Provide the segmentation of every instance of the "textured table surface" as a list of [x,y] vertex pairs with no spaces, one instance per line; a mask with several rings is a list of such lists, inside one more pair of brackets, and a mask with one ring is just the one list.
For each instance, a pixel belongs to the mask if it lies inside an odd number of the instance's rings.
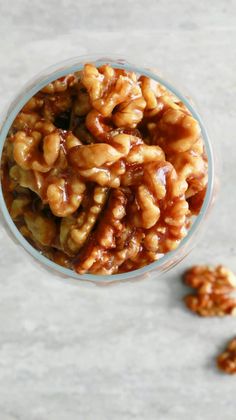
[[37,72],[56,61],[73,56],[95,52],[115,53],[132,58],[139,63],[155,66],[172,77],[176,84],[190,92],[198,103],[209,128],[214,146],[218,147],[221,166],[221,186],[217,201],[202,239],[188,258],[162,278],[107,288],[86,287],[61,281],[39,268],[16,246],[0,226],[0,420],[190,420],[236,420],[236,378],[223,375],[216,370],[214,359],[229,338],[236,333],[236,320],[232,318],[216,319],[202,319],[193,316],[183,308],[182,298],[186,291],[180,280],[180,276],[186,266],[197,263],[224,263],[236,271],[236,195],[235,191],[236,163],[236,51],[235,47],[236,1],[223,1],[183,0],[168,2],[164,0],[125,0],[36,1],[23,0],[19,2],[0,0],[0,105],[2,109],[21,85]]

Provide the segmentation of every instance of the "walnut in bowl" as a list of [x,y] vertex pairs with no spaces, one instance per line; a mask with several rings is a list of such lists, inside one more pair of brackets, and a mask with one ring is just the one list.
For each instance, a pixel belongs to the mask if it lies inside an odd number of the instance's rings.
[[191,239],[208,210],[213,190],[213,168],[211,150],[206,132],[196,112],[188,101],[156,75],[121,61],[105,60],[82,61],[65,66],[64,70],[56,70],[48,77],[42,77],[18,99],[8,113],[0,136],[3,148],[1,160],[2,207],[5,218],[10,228],[27,250],[42,262],[64,274],[89,280],[106,279],[112,280],[129,278],[155,270],[162,271],[177,263],[189,250]]

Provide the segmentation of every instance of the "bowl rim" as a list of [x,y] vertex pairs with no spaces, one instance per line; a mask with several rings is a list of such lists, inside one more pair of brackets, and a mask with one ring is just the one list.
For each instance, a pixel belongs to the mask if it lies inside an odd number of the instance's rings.
[[[86,56],[76,57],[58,62],[39,73],[24,86],[19,93],[11,103],[5,114],[0,122],[0,162],[4,144],[9,130],[16,116],[25,104],[32,96],[49,83],[67,74],[81,70],[86,62],[91,62],[97,66],[108,64],[115,68],[123,69],[147,76],[160,83],[184,103],[193,116],[198,122],[200,126],[208,161],[208,184],[206,194],[200,212],[195,219],[185,238],[183,238],[176,249],[167,253],[158,260],[151,263],[141,268],[125,273],[108,275],[86,274],[79,274],[72,270],[59,265],[50,260],[28,242],[20,232],[14,223],[7,209],[4,199],[0,180],[0,209],[7,225],[14,236],[28,253],[41,263],[54,271],[58,272],[64,276],[79,280],[83,280],[95,282],[111,282],[132,279],[139,276],[144,275],[156,269],[163,271],[170,268],[181,260],[190,252],[194,245],[186,252],[187,245],[190,246],[190,241],[199,229],[209,209],[213,197],[215,169],[214,157],[211,144],[207,130],[197,110],[191,103],[189,99],[176,89],[173,85],[151,70],[132,64],[125,59],[112,56],[102,58],[101,56]],[[185,250],[184,256],[179,252]]]

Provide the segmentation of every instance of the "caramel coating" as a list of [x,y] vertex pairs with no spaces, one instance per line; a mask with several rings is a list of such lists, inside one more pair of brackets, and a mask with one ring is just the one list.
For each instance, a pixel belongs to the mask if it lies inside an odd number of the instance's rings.
[[[30,99],[16,117],[9,131],[2,155],[1,172],[4,197],[11,216],[20,231],[30,243],[57,264],[73,269],[79,273],[114,274],[138,269],[159,259],[166,253],[175,249],[186,235],[191,224],[191,217],[198,214],[203,203],[207,186],[207,161],[199,124],[180,100],[159,83],[130,71],[114,68],[107,64],[97,68],[91,63],[87,63],[81,71],[66,75],[48,84]],[[233,312],[234,302],[228,295],[216,292],[222,286],[219,282],[205,286],[212,289],[193,297],[187,298],[187,304],[198,313]]]

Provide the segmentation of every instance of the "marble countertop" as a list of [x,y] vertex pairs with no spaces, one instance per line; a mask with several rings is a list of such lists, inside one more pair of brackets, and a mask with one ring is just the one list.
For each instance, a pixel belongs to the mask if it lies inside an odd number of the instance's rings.
[[236,195],[235,190],[236,168],[236,105],[236,54],[234,41],[236,34],[236,3],[232,0],[206,2],[202,0],[181,0],[177,2],[129,0],[112,1],[104,0],[56,1],[0,0],[0,104],[1,110],[19,88],[33,75],[54,62],[73,56],[99,52],[107,54],[116,53],[142,64],[157,67],[172,78],[175,84],[194,97],[208,126],[214,147],[218,152],[221,185],[216,204],[199,244],[187,259],[163,277],[141,282],[106,288],[87,287],[60,281],[54,275],[42,270],[25,255],[19,254],[19,249],[0,225],[0,420],[183,420],[236,420],[236,378],[221,374],[216,370],[214,359],[227,340],[236,333],[236,322],[235,318],[213,319],[201,319],[192,315],[183,307],[182,298],[186,292],[180,278],[185,267],[197,263],[224,263],[236,272]]

